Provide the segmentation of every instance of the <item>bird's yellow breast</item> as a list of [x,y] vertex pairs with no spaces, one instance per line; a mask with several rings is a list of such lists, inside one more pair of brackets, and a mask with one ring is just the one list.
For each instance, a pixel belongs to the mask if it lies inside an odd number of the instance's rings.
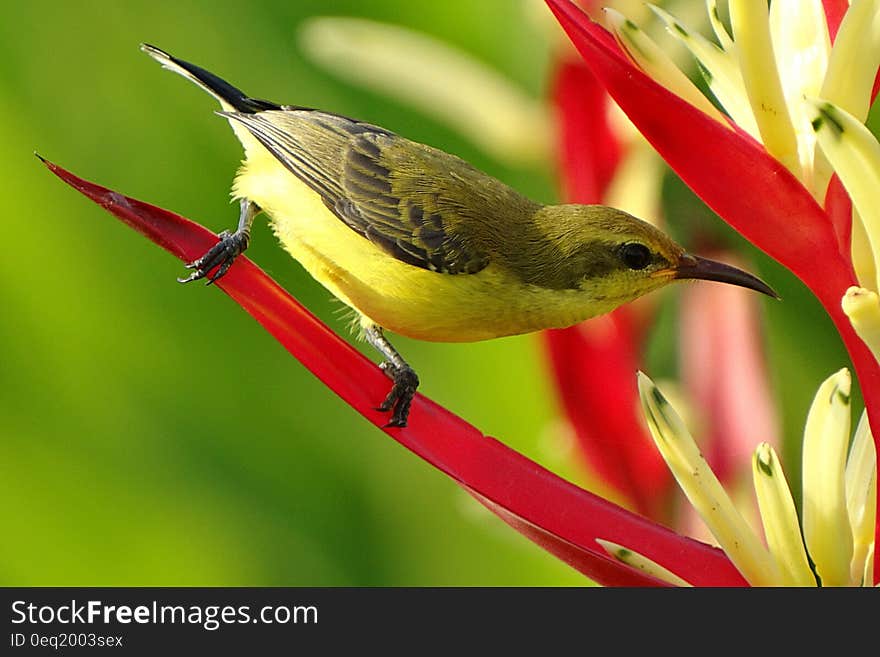
[[302,182],[261,146],[248,144],[246,161],[238,172],[233,189],[235,195],[255,201],[271,218],[273,229],[285,249],[317,280],[335,296],[360,313],[366,323],[374,323],[396,333],[418,339],[443,342],[475,341],[570,325],[603,310],[594,303],[587,312],[583,292],[572,290],[549,290],[524,284],[495,263],[475,274],[443,274],[407,264],[395,258],[350,228],[329,210],[319,195]]

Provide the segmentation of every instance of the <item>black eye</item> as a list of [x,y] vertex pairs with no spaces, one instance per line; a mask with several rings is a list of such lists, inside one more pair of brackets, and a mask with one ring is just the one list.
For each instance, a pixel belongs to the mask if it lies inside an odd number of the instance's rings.
[[651,261],[651,253],[649,249],[642,244],[635,242],[623,244],[620,250],[620,256],[623,262],[629,269],[636,270],[641,270],[648,266]]

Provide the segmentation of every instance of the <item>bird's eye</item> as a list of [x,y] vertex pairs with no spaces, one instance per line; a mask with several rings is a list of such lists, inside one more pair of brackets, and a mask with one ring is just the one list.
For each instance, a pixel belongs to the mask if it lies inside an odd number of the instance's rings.
[[635,242],[623,244],[620,250],[620,256],[623,262],[629,269],[636,270],[641,270],[647,267],[651,260],[651,252],[645,245]]

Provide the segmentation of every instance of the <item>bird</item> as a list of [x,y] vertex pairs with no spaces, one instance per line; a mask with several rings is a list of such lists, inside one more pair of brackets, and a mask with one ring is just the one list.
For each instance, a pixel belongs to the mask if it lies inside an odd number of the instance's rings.
[[456,156],[406,138],[384,128],[331,112],[252,98],[214,74],[151,45],[141,43],[141,49],[166,68],[188,79],[219,101],[220,111],[243,146],[245,156],[232,184],[232,195],[241,202],[237,229],[218,233],[219,241],[201,257],[187,264],[191,275],[177,279],[184,284],[204,278],[209,285],[223,276],[248,246],[254,217],[264,212],[283,248],[334,296],[355,311],[363,338],[383,357],[380,366],[391,380],[390,391],[376,409],[391,415],[386,427],[407,427],[412,401],[420,382],[417,374],[386,337],[385,331],[420,340],[439,342],[472,342],[569,326],[605,313],[679,279],[704,279],[741,286],[776,298],[768,284],[741,269],[687,252],[658,228],[619,209],[601,205],[564,204],[547,205],[532,200]]

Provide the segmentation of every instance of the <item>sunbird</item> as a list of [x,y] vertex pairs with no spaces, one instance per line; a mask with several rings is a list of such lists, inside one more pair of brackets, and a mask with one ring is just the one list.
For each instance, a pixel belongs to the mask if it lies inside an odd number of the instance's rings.
[[214,96],[246,152],[231,189],[241,208],[237,229],[220,233],[217,244],[186,267],[193,271],[181,283],[207,278],[208,285],[222,277],[248,245],[254,216],[264,211],[283,247],[322,285],[357,313],[363,336],[384,358],[380,366],[394,383],[378,410],[391,413],[388,426],[405,427],[419,378],[384,335],[384,330],[417,339],[440,342],[469,342],[570,326],[613,309],[679,279],[704,279],[738,285],[775,297],[769,285],[743,270],[689,253],[652,225],[615,208],[598,205],[545,205],[533,201],[454,155],[404,138],[384,128],[334,113],[254,99],[212,73],[144,43],[140,48],[168,69],[183,76]]

